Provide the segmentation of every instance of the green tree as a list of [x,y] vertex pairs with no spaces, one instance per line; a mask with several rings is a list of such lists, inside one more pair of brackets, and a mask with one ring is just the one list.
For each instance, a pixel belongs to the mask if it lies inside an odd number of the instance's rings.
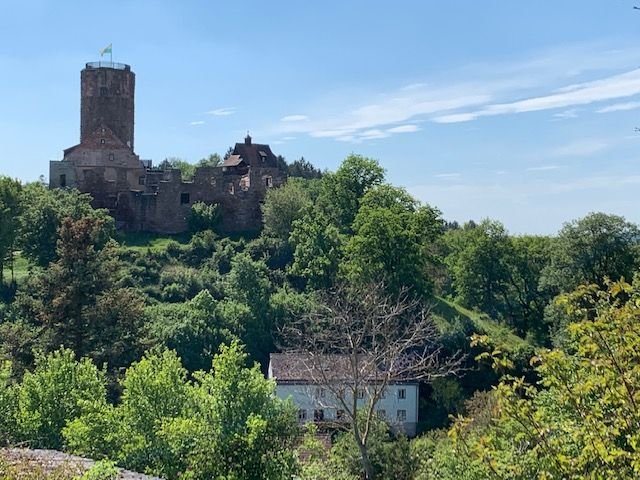
[[638,278],[632,286],[622,281],[610,283],[601,291],[590,289],[560,298],[566,308],[578,321],[567,326],[568,350],[545,350],[532,360],[540,380],[537,384],[529,384],[522,378],[506,377],[496,389],[496,408],[491,412],[489,421],[477,426],[472,419],[459,419],[451,432],[459,452],[465,453],[474,467],[483,469],[484,473],[475,478],[540,479],[564,478],[574,480],[601,478],[637,478],[640,473],[640,408],[640,364],[638,360],[640,337],[637,327],[640,316],[640,282]]
[[290,177],[298,177],[308,179],[316,179],[321,178],[323,174],[321,170],[315,167],[308,161],[302,157],[299,159],[294,161],[288,165],[287,172]]
[[206,230],[214,230],[218,223],[220,215],[220,208],[218,204],[207,204],[203,202],[197,202],[192,205],[190,215],[188,220],[189,230],[194,233]]
[[45,267],[51,262],[57,260],[57,252],[58,232],[65,218],[76,220],[83,218],[91,218],[102,223],[102,227],[99,243],[104,244],[114,233],[114,221],[105,210],[91,208],[91,197],[86,194],[82,194],[75,190],[56,189],[50,190],[42,183],[37,182],[28,184],[23,188],[22,209],[19,220],[18,244],[24,256],[41,267]]
[[199,160],[196,166],[199,167],[217,167],[221,165],[223,161],[218,153],[213,153],[204,158]]
[[61,225],[57,250],[57,260],[45,270],[30,278],[18,292],[16,303],[21,315],[26,321],[34,322],[42,328],[41,344],[50,351],[61,345],[69,346],[80,356],[90,356],[98,363],[107,362],[111,368],[127,365],[137,356],[140,323],[143,318],[143,307],[142,300],[135,290],[117,287],[120,266],[113,244],[101,245],[105,226],[103,220],[90,217],[84,217],[76,221],[66,218]]
[[147,339],[145,343],[153,345],[163,345],[177,352],[187,370],[192,372],[198,370],[205,369],[210,366],[212,357],[222,343],[229,343],[236,338],[235,333],[239,327],[227,323],[226,318],[219,313],[217,303],[208,291],[204,290],[191,300],[184,303],[164,304],[154,305],[146,308],[145,312],[148,319],[145,325]]
[[297,179],[290,179],[287,183],[279,188],[268,190],[262,209],[263,217],[264,233],[284,241],[288,241],[295,221],[302,218],[311,203],[311,199],[308,192],[305,188],[305,182]]
[[11,379],[12,371],[10,362],[0,362],[0,411],[3,415],[0,415],[0,446],[8,444],[17,439],[18,431],[16,422],[17,404],[17,390]]
[[544,273],[542,281],[544,285],[562,292],[571,291],[581,284],[585,283],[603,286],[606,278],[617,280],[621,278],[631,279],[635,268],[639,265],[638,250],[640,243],[640,231],[636,225],[626,221],[623,217],[601,213],[592,213],[583,218],[566,224],[559,233],[552,252],[551,263]]
[[427,272],[428,265],[431,261],[432,245],[441,233],[443,224],[438,211],[428,206],[420,206],[405,190],[386,185],[371,188],[362,198],[360,207],[353,224],[354,235],[349,238],[345,248],[345,261],[342,265],[342,273],[352,282],[363,284],[383,282],[390,292],[396,294],[406,288],[412,289],[416,294],[425,296],[430,293],[432,284]]
[[4,280],[4,270],[5,262],[9,260],[11,268],[12,282],[14,281],[13,274],[13,252],[16,244],[20,212],[22,207],[21,194],[22,186],[19,181],[4,176],[0,176],[0,287]]
[[77,360],[72,350],[61,349],[46,356],[40,354],[36,356],[35,369],[33,373],[27,371],[18,390],[17,417],[21,440],[27,442],[31,447],[40,448],[61,449],[63,443],[62,430],[66,423],[82,415],[82,403],[103,401],[106,394],[104,372],[99,371],[89,359]]
[[383,183],[385,172],[377,161],[360,155],[351,154],[347,157],[335,173],[324,175],[321,181],[321,191],[318,203],[320,208],[342,232],[349,232],[360,205],[360,201],[368,190]]
[[275,383],[264,378],[257,363],[251,368],[246,368],[247,356],[236,342],[230,346],[221,348],[221,353],[214,358],[212,373],[199,372],[196,376],[196,382],[191,392],[190,412],[184,418],[165,424],[161,433],[180,457],[186,458],[187,468],[196,480],[217,479],[289,479],[295,471],[296,465],[293,443],[297,434],[297,426],[293,407],[277,399],[274,395]]

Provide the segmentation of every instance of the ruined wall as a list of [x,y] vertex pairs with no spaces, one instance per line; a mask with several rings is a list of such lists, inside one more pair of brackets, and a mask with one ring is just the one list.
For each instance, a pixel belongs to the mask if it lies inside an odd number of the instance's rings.
[[134,210],[138,212],[139,224],[131,227],[136,229],[161,233],[178,233],[186,230],[191,208],[194,203],[201,202],[209,204],[217,203],[222,207],[220,230],[224,232],[234,232],[255,231],[261,228],[262,217],[260,208],[268,189],[277,187],[283,184],[287,177],[278,168],[251,169],[247,175],[226,174],[221,167],[203,167],[197,169],[193,181],[183,182],[178,169],[167,172],[148,172],[146,193],[135,197],[136,206]]
[[112,64],[115,68],[97,67],[87,64],[86,68],[81,71],[81,144],[102,125],[108,126],[122,142],[133,150],[134,146],[134,109],[135,75],[128,65]]

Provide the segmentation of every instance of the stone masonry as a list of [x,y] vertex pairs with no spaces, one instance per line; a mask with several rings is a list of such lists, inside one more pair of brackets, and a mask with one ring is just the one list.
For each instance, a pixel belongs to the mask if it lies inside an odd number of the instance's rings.
[[228,233],[260,230],[261,225],[261,205],[268,189],[278,187],[286,181],[286,174],[268,145],[254,144],[248,134],[243,143],[236,143],[232,153],[221,166],[197,168],[193,179],[182,179],[180,170],[153,168],[151,161],[141,160],[133,151],[134,131],[134,99],[135,75],[128,65],[101,62],[87,64],[81,75],[81,143],[65,150],[62,161],[50,161],[50,188],[75,188],[92,196],[94,207],[108,209],[115,219],[119,229],[170,234],[185,232],[192,205],[197,202],[220,205],[222,212],[220,229]]

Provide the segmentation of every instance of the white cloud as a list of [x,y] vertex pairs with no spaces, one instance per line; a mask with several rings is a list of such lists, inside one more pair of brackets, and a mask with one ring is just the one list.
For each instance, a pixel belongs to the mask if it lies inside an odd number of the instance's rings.
[[601,109],[597,110],[597,113],[607,113],[619,111],[625,111],[632,110],[640,108],[640,101],[635,101],[637,102],[618,103],[610,105]]
[[386,130],[389,133],[411,133],[419,131],[420,129],[417,125],[411,124],[406,124],[408,125],[403,125],[395,127],[390,128]]
[[571,85],[558,89],[553,93],[505,103],[489,104],[478,110],[450,115],[437,116],[433,120],[439,123],[453,123],[470,121],[482,117],[530,112],[584,105],[602,101],[628,97],[640,94],[640,69],[607,77],[597,80]]
[[543,166],[531,167],[527,168],[526,171],[532,171],[530,172],[539,171],[548,171],[557,170],[563,167],[559,165],[541,165]]
[[234,114],[236,111],[235,107],[225,107],[223,108],[219,108],[206,112],[207,114],[217,116],[226,116]]
[[563,145],[552,150],[551,155],[561,157],[572,156],[587,156],[595,154],[607,149],[610,145],[609,141],[594,139],[583,139]]
[[294,136],[285,136],[283,139],[283,140],[288,141],[296,140],[296,137]]
[[461,173],[455,172],[453,173],[444,173],[436,174],[435,177],[440,178],[449,179],[453,179],[461,177]]
[[578,117],[577,113],[577,109],[570,109],[565,111],[556,113],[552,116],[555,118],[560,120],[564,120],[576,118]]
[[308,116],[304,115],[296,114],[293,115],[289,115],[281,118],[282,123],[283,122],[300,122],[308,120]]
[[190,122],[190,125],[194,126],[199,125],[205,124],[205,122],[203,121],[194,121]]

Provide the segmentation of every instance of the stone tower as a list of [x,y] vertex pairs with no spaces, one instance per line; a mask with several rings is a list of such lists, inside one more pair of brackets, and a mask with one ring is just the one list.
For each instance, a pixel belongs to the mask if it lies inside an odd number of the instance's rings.
[[81,143],[85,143],[98,128],[106,126],[126,145],[133,151],[134,145],[134,104],[135,76],[129,65],[108,62],[87,63],[81,74]]

